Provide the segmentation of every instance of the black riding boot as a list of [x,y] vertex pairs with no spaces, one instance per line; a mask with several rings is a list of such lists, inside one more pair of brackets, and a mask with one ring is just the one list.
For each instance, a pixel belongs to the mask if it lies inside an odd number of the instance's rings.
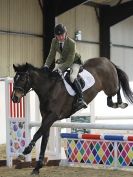
[[83,95],[81,86],[78,80],[76,78],[73,83],[73,88],[75,91],[77,95],[77,100],[76,109],[78,110],[83,108],[87,108],[87,104],[86,103],[83,99]]

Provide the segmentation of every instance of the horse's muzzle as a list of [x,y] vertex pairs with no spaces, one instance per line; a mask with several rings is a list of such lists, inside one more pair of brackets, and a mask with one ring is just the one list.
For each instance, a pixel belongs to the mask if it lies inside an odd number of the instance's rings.
[[20,102],[20,98],[15,95],[13,91],[11,97],[11,98],[14,103],[19,103]]

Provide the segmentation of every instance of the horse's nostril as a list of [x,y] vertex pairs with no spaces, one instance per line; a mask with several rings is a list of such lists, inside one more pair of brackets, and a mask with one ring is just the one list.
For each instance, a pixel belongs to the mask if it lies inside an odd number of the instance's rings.
[[19,102],[19,98],[17,96],[13,95],[14,96],[11,96],[12,101],[15,103]]

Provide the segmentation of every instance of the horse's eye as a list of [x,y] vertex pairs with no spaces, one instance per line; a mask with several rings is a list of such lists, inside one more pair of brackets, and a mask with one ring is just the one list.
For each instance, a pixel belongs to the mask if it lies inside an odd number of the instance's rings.
[[20,78],[21,81],[25,81],[25,78],[21,77],[23,78]]
[[19,74],[14,77],[14,82],[15,82],[19,79],[20,75]]

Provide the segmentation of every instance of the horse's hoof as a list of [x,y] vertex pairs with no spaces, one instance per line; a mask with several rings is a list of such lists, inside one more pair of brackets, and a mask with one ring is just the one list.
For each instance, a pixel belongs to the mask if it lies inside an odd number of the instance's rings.
[[27,154],[31,153],[32,149],[32,146],[28,146],[24,149],[23,154],[23,155],[27,155]]
[[35,169],[33,169],[33,172],[32,170],[31,175],[39,175],[39,170]]
[[129,105],[126,103],[120,103],[122,104],[118,104],[118,108],[119,107],[123,109],[127,107]]
[[31,153],[32,150],[35,145],[35,142],[31,142],[27,147],[26,146],[23,152],[24,155],[28,155],[27,154]]
[[44,164],[43,161],[40,160],[38,161],[37,162],[35,170],[37,168],[38,169],[42,168]]
[[18,158],[18,160],[23,161],[25,161],[25,156],[23,155],[19,155]]
[[112,108],[118,108],[118,103],[113,103]]

